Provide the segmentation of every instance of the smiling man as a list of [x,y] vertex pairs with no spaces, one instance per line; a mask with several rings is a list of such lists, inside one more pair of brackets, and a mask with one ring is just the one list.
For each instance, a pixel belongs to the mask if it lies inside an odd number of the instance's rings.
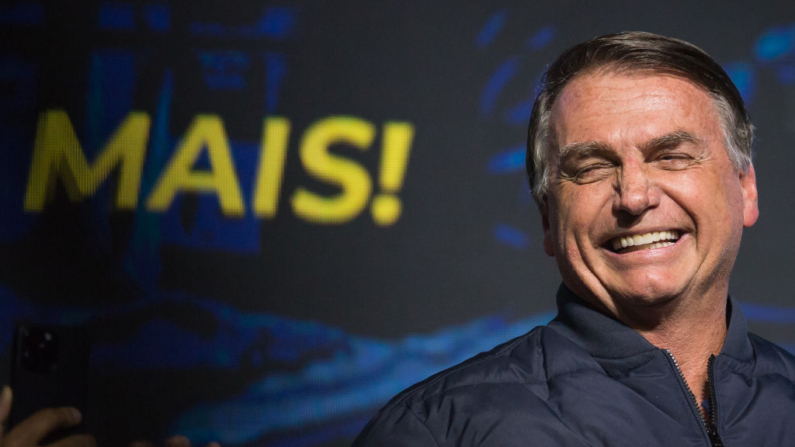
[[557,300],[559,315],[550,323],[430,378],[395,397],[367,426],[354,445],[635,446],[784,446],[795,440],[795,357],[747,331],[744,317],[728,296],[729,281],[744,229],[753,225],[758,217],[756,180],[751,158],[752,128],[739,93],[721,67],[700,49],[681,41],[647,33],[632,32],[599,37],[566,50],[549,68],[530,121],[527,163],[532,191],[542,213],[545,252],[556,259],[563,281]]

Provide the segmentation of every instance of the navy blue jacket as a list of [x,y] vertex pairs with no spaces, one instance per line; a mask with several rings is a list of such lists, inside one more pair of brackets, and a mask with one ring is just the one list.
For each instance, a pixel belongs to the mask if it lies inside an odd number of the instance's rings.
[[708,446],[795,446],[795,357],[773,344],[748,332],[742,312],[729,301],[729,328],[721,355],[710,359],[711,410],[715,427],[706,426],[671,354],[656,347],[633,330],[591,308],[563,286],[558,293],[558,315],[552,322],[433,376],[396,396],[374,417],[355,441],[354,446]]

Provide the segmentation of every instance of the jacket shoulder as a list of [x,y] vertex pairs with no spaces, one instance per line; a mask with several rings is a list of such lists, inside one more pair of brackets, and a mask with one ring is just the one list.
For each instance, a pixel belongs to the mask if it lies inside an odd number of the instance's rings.
[[550,354],[568,351],[583,352],[576,345],[549,327],[539,326],[527,333],[436,374],[398,394],[378,412],[362,431],[353,446],[374,445],[438,445],[433,433],[439,420],[447,420],[451,412],[477,406],[479,410],[491,400],[499,401],[501,407],[510,406],[517,395],[523,395],[522,406],[536,400],[541,408],[548,397],[548,383],[551,373],[547,359]]

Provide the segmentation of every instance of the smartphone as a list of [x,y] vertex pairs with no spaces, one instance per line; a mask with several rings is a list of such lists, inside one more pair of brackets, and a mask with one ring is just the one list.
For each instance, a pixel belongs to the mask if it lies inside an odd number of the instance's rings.
[[43,445],[70,435],[85,432],[87,402],[89,379],[88,375],[89,369],[90,340],[86,329],[75,327],[44,327],[22,324],[16,327],[12,350],[10,382],[14,396],[9,422],[10,429],[36,412],[44,408],[69,406],[78,408],[83,417],[81,423],[77,426],[52,432],[44,441]]

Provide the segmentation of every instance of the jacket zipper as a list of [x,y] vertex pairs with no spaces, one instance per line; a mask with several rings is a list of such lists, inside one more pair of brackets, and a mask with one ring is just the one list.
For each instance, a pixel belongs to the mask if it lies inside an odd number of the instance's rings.
[[691,403],[694,404],[698,414],[707,433],[712,447],[725,447],[717,431],[717,404],[716,393],[714,385],[714,366],[715,356],[711,355],[707,366],[709,394],[710,412],[710,422],[708,422],[702,408],[691,389],[685,378],[676,358],[670,350],[664,349],[673,362],[675,368],[691,399]]
[[709,395],[710,411],[711,415],[710,420],[711,421],[707,429],[712,445],[716,447],[725,447],[717,431],[718,410],[714,376],[714,365],[716,358],[713,354],[709,357],[707,369],[708,371],[708,381]]

